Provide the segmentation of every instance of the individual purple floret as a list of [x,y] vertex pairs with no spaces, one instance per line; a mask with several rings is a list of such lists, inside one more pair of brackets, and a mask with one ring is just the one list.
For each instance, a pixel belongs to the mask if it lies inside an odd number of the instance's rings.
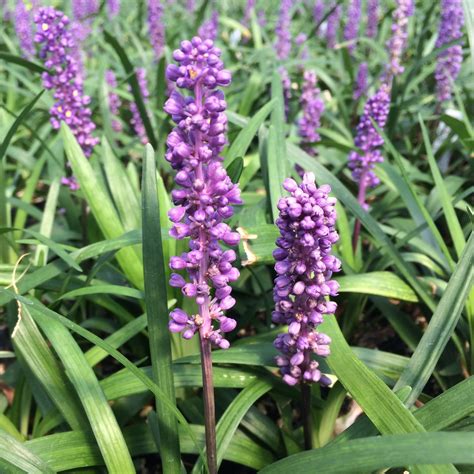
[[383,84],[377,92],[367,102],[364,108],[364,112],[360,119],[357,129],[357,134],[355,140],[355,145],[363,151],[363,156],[354,151],[350,152],[349,157],[349,167],[352,171],[353,179],[359,183],[359,200],[360,204],[365,206],[365,192],[368,187],[372,187],[378,184],[379,180],[372,170],[377,162],[382,162],[383,158],[379,148],[383,145],[384,141],[373,125],[371,119],[375,121],[382,130],[386,123],[390,107],[390,90],[388,85]]
[[300,98],[301,107],[303,114],[298,123],[298,132],[304,148],[308,148],[309,145],[320,140],[320,136],[317,130],[319,129],[321,116],[324,110],[324,103],[320,97],[320,90],[317,86],[317,79],[316,74],[312,71],[305,71],[304,76],[304,81],[302,89],[302,94]]
[[[132,116],[130,122],[135,132],[138,136],[142,144],[148,143],[148,138],[145,127],[141,118],[139,110],[135,102],[130,102],[130,109]],[[146,70],[143,68],[136,68],[136,74],[140,89],[141,94],[144,102],[147,103],[150,96],[148,86],[146,75]],[[128,91],[131,91],[130,86]]]
[[50,111],[52,127],[58,130],[62,120],[69,126],[86,156],[90,155],[94,147],[100,140],[92,136],[95,126],[91,118],[91,111],[89,107],[90,98],[83,93],[83,79],[80,73],[77,61],[72,54],[76,47],[75,40],[69,30],[70,23],[68,17],[61,12],[51,7],[39,8],[34,20],[37,26],[37,32],[35,36],[35,42],[41,46],[39,56],[44,62],[45,67],[50,71],[42,73],[43,86],[54,91],[53,95],[55,102]]
[[148,0],[148,22],[149,38],[155,54],[155,58],[158,60],[162,57],[165,45],[165,28],[163,20],[163,6],[160,0]]
[[378,4],[379,0],[367,0],[367,17],[366,36],[369,38],[374,38],[377,36],[379,19],[378,14],[379,16],[378,9]]
[[105,73],[105,78],[106,82],[109,87],[108,97],[109,109],[112,117],[111,124],[113,130],[119,133],[122,129],[122,125],[118,118],[120,113],[121,101],[118,95],[113,91],[117,86],[117,82],[115,74],[112,70],[107,70]]
[[316,26],[316,32],[318,31],[320,23],[321,23],[324,17],[325,11],[325,5],[324,0],[315,0],[314,6],[313,9],[313,17],[314,23]]
[[360,64],[358,69],[353,95],[353,100],[357,100],[366,94],[368,86],[368,63],[364,62]]
[[336,296],[339,288],[338,282],[331,280],[332,273],[340,270],[340,261],[331,254],[332,246],[339,238],[335,229],[336,217],[335,207],[336,199],[329,196],[331,189],[328,185],[316,186],[314,173],[305,173],[300,186],[292,179],[286,179],[283,186],[291,195],[281,198],[278,204],[279,214],[276,223],[280,231],[280,236],[276,241],[277,249],[272,253],[276,261],[275,268],[277,275],[274,284],[274,293],[275,309],[271,317],[275,324],[288,324],[288,333],[279,334],[273,344],[282,354],[275,358],[284,380],[289,385],[318,382],[324,386],[330,384],[329,378],[320,372],[318,362],[312,359],[312,353],[323,357],[329,355],[330,337],[315,330],[322,322],[325,314],[333,314],[337,307],[336,302],[328,301],[325,297]]
[[414,5],[413,0],[397,0],[397,6],[392,15],[392,35],[387,45],[389,50],[390,60],[388,67],[387,74],[389,78],[403,73],[404,68],[401,64],[402,56],[407,43],[408,33],[408,27],[409,17],[413,15],[414,11]]
[[361,14],[361,0],[351,0],[348,9],[347,14],[347,18],[345,27],[344,32],[344,40],[352,42],[348,46],[348,50],[350,54],[353,54],[355,48],[359,30]]
[[120,12],[120,0],[107,0],[107,12],[109,16],[113,17],[117,16]]
[[25,57],[30,58],[34,56],[35,52],[33,22],[33,15],[35,4],[30,4],[28,9],[23,0],[18,0],[15,9],[15,28],[22,52]]
[[204,40],[208,39],[214,41],[216,40],[218,35],[219,21],[219,15],[217,10],[213,10],[209,19],[202,24],[198,30],[198,36]]
[[[437,96],[439,101],[445,101],[451,99],[452,89],[452,83],[458,76],[461,66],[463,57],[461,44],[456,44],[446,49],[440,53],[438,55],[435,73]],[[441,18],[439,28],[438,37],[435,46],[439,48],[462,37],[462,29],[464,22],[462,0],[441,0]]]
[[340,25],[340,21],[342,12],[342,8],[341,5],[336,5],[338,6],[332,5],[333,12],[329,16],[327,22],[326,34],[326,38],[327,44],[329,48],[334,48],[336,44],[337,40],[337,35],[338,29]]
[[190,315],[180,309],[172,310],[169,327],[172,332],[182,332],[184,339],[189,339],[199,330],[201,340],[208,340],[215,346],[225,349],[230,346],[224,335],[236,328],[236,321],[224,315],[235,303],[229,283],[238,279],[239,271],[231,265],[237,257],[233,250],[222,250],[220,242],[230,246],[237,245],[241,237],[224,222],[233,215],[233,205],[241,203],[239,187],[231,182],[222,164],[223,158],[219,155],[226,143],[227,118],[225,114],[226,105],[223,92],[216,88],[229,86],[232,74],[226,70],[220,58],[222,52],[210,41],[195,37],[190,41],[183,41],[180,48],[172,54],[178,65],[172,64],[168,66],[165,76],[179,88],[190,90],[191,94],[185,96],[174,90],[163,109],[170,114],[176,126],[168,137],[166,159],[177,172],[175,179],[180,188],[171,191],[175,207],[168,213],[173,224],[169,235],[178,239],[189,238],[190,251],[170,259],[170,268],[175,271],[187,270],[188,281],[179,273],[171,273],[170,286],[181,288],[185,296],[195,299],[199,309],[198,314]]
[[291,50],[291,31],[290,33],[291,18],[292,0],[281,0],[278,20],[275,31],[277,39],[275,46],[277,57],[282,60],[288,58]]

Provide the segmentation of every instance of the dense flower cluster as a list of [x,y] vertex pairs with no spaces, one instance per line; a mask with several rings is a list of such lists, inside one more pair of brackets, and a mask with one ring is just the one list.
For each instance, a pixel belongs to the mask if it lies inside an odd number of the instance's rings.
[[379,19],[378,16],[378,0],[367,0],[367,17],[366,36],[370,38],[374,38],[377,36]]
[[348,50],[351,54],[354,52],[358,35],[360,21],[361,15],[361,0],[351,0],[348,9],[347,14],[347,18],[345,27],[344,32],[344,40],[352,42],[348,46]]
[[353,150],[349,155],[349,167],[352,171],[352,176],[364,190],[368,187],[372,187],[378,184],[379,180],[372,170],[376,162],[382,162],[383,158],[380,149],[384,142],[372,123],[371,118],[382,130],[386,123],[390,107],[390,88],[384,83],[380,88],[367,102],[364,108],[364,112],[360,119],[357,129],[357,134],[355,140],[355,145],[363,151],[363,156]]
[[163,6],[160,0],[148,0],[148,26],[150,42],[155,53],[155,57],[159,60],[162,56],[164,51],[165,41],[165,29],[163,19]]
[[217,10],[213,10],[209,19],[202,24],[198,30],[198,36],[204,40],[208,39],[214,41],[216,40],[218,35],[219,21],[219,15]]
[[120,111],[121,104],[121,100],[117,94],[113,91],[117,86],[117,82],[115,74],[112,70],[107,70],[105,73],[105,78],[106,82],[109,87],[108,98],[109,108],[112,118],[111,124],[114,131],[119,132],[122,130],[122,124],[118,119]]
[[169,65],[166,74],[169,80],[175,82],[177,87],[191,91],[191,95],[185,96],[174,90],[165,105],[164,110],[171,115],[176,126],[168,137],[166,159],[177,172],[176,181],[180,188],[172,191],[172,198],[176,207],[168,212],[173,225],[169,235],[178,239],[190,238],[190,251],[170,259],[170,266],[173,271],[186,270],[190,280],[188,283],[179,273],[172,273],[170,281],[171,286],[181,288],[184,295],[195,299],[199,309],[198,314],[189,315],[179,308],[172,311],[169,327],[172,332],[182,332],[184,338],[189,339],[198,331],[201,337],[210,340],[213,345],[225,349],[230,346],[224,335],[236,328],[236,321],[223,313],[235,304],[229,283],[238,279],[239,271],[231,265],[237,256],[233,250],[222,250],[220,242],[232,246],[237,244],[241,237],[223,221],[233,215],[232,205],[241,203],[239,187],[231,182],[222,163],[221,151],[226,143],[227,119],[225,113],[226,105],[223,92],[216,88],[228,86],[231,81],[231,73],[226,70],[220,58],[221,52],[211,41],[195,37],[190,41],[183,41],[180,48],[174,52],[173,57],[179,63]]
[[272,315],[273,322],[288,325],[288,333],[278,335],[274,342],[275,347],[283,354],[275,358],[285,382],[291,386],[300,383],[320,382],[323,386],[331,383],[325,375],[321,374],[316,361],[312,359],[312,354],[327,356],[329,352],[330,337],[316,331],[317,326],[322,323],[324,314],[334,314],[337,304],[326,300],[326,296],[336,296],[339,287],[338,283],[331,279],[332,273],[340,270],[340,261],[331,254],[332,246],[339,239],[335,227],[336,218],[335,207],[336,199],[329,197],[330,187],[326,185],[316,187],[314,173],[304,173],[302,183],[298,186],[294,179],[286,179],[283,186],[290,193],[289,197],[281,198],[278,204],[279,216],[276,223],[280,231],[280,236],[276,242],[277,248],[274,252],[276,276],[274,290],[275,310]]
[[31,58],[35,53],[33,25],[33,14],[36,2],[30,4],[26,6],[23,0],[18,0],[15,9],[15,28],[17,36],[19,40],[21,49],[24,56]]
[[91,119],[91,111],[88,105],[91,99],[83,93],[83,80],[79,70],[77,61],[71,53],[75,50],[76,46],[74,39],[69,29],[69,19],[61,12],[51,7],[39,8],[34,20],[37,26],[37,32],[35,36],[35,42],[41,45],[39,56],[44,61],[45,67],[50,71],[42,73],[43,87],[53,90],[55,102],[50,111],[52,127],[58,129],[62,120],[69,126],[86,156],[89,156],[99,140],[91,135],[96,126]]
[[324,103],[320,97],[320,90],[317,86],[317,79],[316,74],[312,71],[305,71],[301,97],[300,98],[300,102],[303,114],[298,123],[298,132],[304,145],[310,144],[320,140],[320,136],[317,131],[320,126],[320,119],[324,109]]
[[357,100],[366,94],[368,85],[368,63],[364,62],[360,64],[358,70],[353,95],[354,100]]
[[120,0],[107,0],[107,11],[110,16],[113,17],[118,15],[120,11]]
[[390,53],[390,59],[387,72],[389,76],[395,76],[403,73],[404,68],[401,64],[402,55],[406,46],[408,35],[408,27],[409,17],[413,15],[414,11],[414,0],[397,0],[397,6],[392,17],[392,36],[387,45]]
[[339,26],[341,16],[342,12],[342,8],[341,5],[333,6],[332,5],[333,11],[328,17],[326,30],[326,38],[327,44],[329,48],[334,48],[336,44],[337,40],[337,33]]
[[290,30],[291,20],[291,10],[293,2],[292,0],[281,0],[278,20],[275,31],[277,39],[275,46],[278,59],[288,59],[291,49],[291,34]]
[[[462,62],[462,48],[461,44],[456,44],[439,53],[435,72],[437,96],[440,101],[445,101],[451,99],[452,87],[452,82],[458,77]],[[464,22],[462,0],[441,0],[441,19],[436,43],[436,47],[439,48],[462,37],[462,29]]]
[[[138,136],[143,144],[146,144],[148,141],[146,130],[142,120],[140,114],[137,104],[134,102],[130,102],[130,109],[132,116],[130,122],[135,132]],[[139,68],[136,70],[136,74],[140,89],[142,97],[145,103],[148,101],[150,95],[146,75],[146,70],[143,68]]]

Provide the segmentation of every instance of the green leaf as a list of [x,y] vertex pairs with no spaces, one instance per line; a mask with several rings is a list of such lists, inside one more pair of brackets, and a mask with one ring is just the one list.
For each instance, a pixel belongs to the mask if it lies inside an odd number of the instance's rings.
[[275,100],[271,100],[256,113],[248,122],[244,122],[245,124],[233,142],[229,149],[224,163],[227,168],[232,161],[238,157],[244,157],[248,149],[258,130],[272,110],[276,102]]
[[40,457],[30,451],[25,445],[6,433],[0,430],[0,468],[1,472],[16,472],[32,474],[54,474],[55,471],[48,466]]
[[[161,388],[171,402],[175,404],[175,395],[172,368],[170,333],[168,327],[169,316],[167,305],[167,293],[165,267],[161,236],[160,213],[157,188],[156,173],[156,168],[153,148],[147,144],[144,158],[142,191],[143,223],[143,260],[145,279],[145,297],[148,325],[150,351],[153,375],[153,379]],[[156,397],[156,407],[160,437],[160,451],[164,473],[181,473],[181,467],[179,445],[178,424],[174,415]]]
[[[26,68],[32,72],[40,74],[44,72],[48,72],[48,70],[41,65],[27,60],[25,58],[1,51],[0,52],[0,59],[4,60],[7,62],[19,65]],[[41,93],[42,94],[43,90]]]
[[145,128],[148,139],[152,146],[156,149],[157,143],[153,128],[145,104],[138,81],[135,70],[127,54],[115,37],[106,30],[104,30],[104,36],[106,41],[110,44],[117,54],[128,77],[128,81],[131,88],[134,99],[142,121]]
[[235,183],[239,182],[240,177],[242,173],[244,167],[243,163],[243,159],[240,157],[238,157],[232,161],[228,166],[226,169],[228,175],[230,179],[233,183]]
[[129,452],[119,425],[92,369],[87,363],[83,353],[69,332],[60,322],[45,315],[33,305],[27,310],[26,305],[22,306],[26,311],[31,310],[44,332],[48,337],[61,360],[68,376],[75,388],[86,413],[88,420],[108,469],[112,473],[135,473],[134,465]]
[[141,291],[135,289],[117,285],[93,285],[73,290],[62,295],[58,300],[69,299],[74,299],[79,296],[93,295],[102,294],[115,295],[124,297],[128,297],[138,299],[143,299],[144,293]]
[[[117,238],[124,234],[124,229],[107,192],[102,186],[89,162],[86,158],[72,133],[66,124],[62,123],[62,132],[66,154],[71,165],[74,173],[88,202],[100,228],[105,237],[109,239]],[[124,272],[132,283],[140,289],[143,289],[143,267],[137,256],[136,252],[130,248],[124,248],[117,253],[117,259]]]
[[324,466],[324,473],[350,473],[371,472],[377,470],[398,467],[406,467],[416,465],[437,465],[449,463],[456,463],[470,465],[474,464],[474,451],[472,447],[474,440],[474,433],[443,433],[419,433],[400,435],[389,435],[381,437],[363,438],[341,444],[297,454],[276,462],[260,471],[261,474],[286,474],[290,472],[296,474],[314,472],[314,466]]
[[394,388],[400,388],[408,385],[413,389],[407,401],[408,405],[414,403],[434,370],[437,363],[458,322],[461,311],[471,287],[474,274],[474,268],[472,264],[474,252],[474,234],[471,235],[458,262],[440,301],[407,367]]

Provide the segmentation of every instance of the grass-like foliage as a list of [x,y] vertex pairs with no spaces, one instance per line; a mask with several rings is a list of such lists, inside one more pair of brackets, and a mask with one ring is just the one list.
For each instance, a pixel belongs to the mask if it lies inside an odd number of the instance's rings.
[[[474,151],[473,11],[467,0],[415,1],[413,14],[408,0],[346,0],[337,2],[136,0],[123,1],[3,0],[0,4],[3,26],[0,32],[0,473],[251,473],[471,472],[474,468],[474,238],[472,234],[472,159]],[[280,355],[272,342],[282,332],[308,339],[307,326],[292,322],[272,313],[283,298],[273,286],[296,270],[279,266],[285,218],[300,230],[299,215],[287,217],[281,200],[314,174],[317,186],[330,185],[323,228],[334,206],[338,239],[332,246],[334,276],[304,269],[299,273],[323,287],[330,277],[340,289],[317,297],[330,308],[318,330],[330,337],[330,355],[301,349],[305,362]],[[197,33],[215,37],[226,72],[206,71],[208,83],[195,85],[196,68],[172,69]],[[209,163],[185,166],[205,142],[223,171],[211,186],[228,186],[211,205],[205,220],[198,225],[199,194],[177,195],[183,187],[210,193]],[[227,257],[237,236],[241,238],[220,276],[237,268],[241,276],[215,285],[212,248],[202,248],[198,272],[190,268],[185,252],[218,242]],[[43,5],[65,13],[72,22],[58,25],[38,13]],[[169,97],[186,96],[185,116],[170,111]],[[187,131],[178,138],[193,152],[172,157],[177,142],[173,126]],[[170,258],[183,255],[190,275],[169,268]],[[226,200],[233,182],[240,188],[242,204]],[[295,305],[312,301],[310,295],[301,298],[294,285],[288,298]],[[211,111],[202,97],[221,100],[225,92],[225,104]],[[221,222],[231,227],[223,237],[208,238]],[[174,239],[183,222],[199,232]],[[199,321],[211,313],[211,329],[221,328],[211,336]],[[312,384],[301,373],[318,363]],[[217,291],[228,284],[233,292],[218,298]],[[188,187],[183,172],[197,178]],[[399,45],[392,37],[399,32],[403,40]]]

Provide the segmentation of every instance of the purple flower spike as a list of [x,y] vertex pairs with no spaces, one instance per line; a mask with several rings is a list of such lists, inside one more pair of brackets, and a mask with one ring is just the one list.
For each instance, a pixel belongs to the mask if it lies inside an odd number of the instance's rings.
[[[339,5],[337,5],[334,10],[329,16],[327,21],[326,36],[327,44],[329,48],[334,48],[336,44],[337,40],[337,32],[340,25],[340,20],[342,12],[342,7]],[[334,8],[334,4],[333,6],[330,8]]]
[[107,0],[107,11],[110,16],[113,17],[117,16],[120,12],[120,0]]
[[365,153],[361,155],[354,151],[349,154],[349,167],[352,171],[353,179],[359,183],[359,189],[363,191],[364,199],[359,203],[365,206],[365,192],[366,188],[375,186],[380,182],[372,170],[377,162],[382,162],[383,158],[380,149],[384,142],[382,138],[373,125],[371,119],[375,121],[382,130],[386,123],[390,107],[390,90],[388,86],[384,84],[380,88],[367,102],[364,108],[364,112],[357,127],[357,134],[355,140],[355,145]]
[[[439,101],[445,101],[451,99],[452,89],[452,82],[458,77],[462,62],[462,48],[461,44],[456,44],[446,49],[440,53],[438,55],[435,73],[437,96]],[[441,0],[441,18],[436,46],[438,48],[462,37],[462,29],[464,22],[462,0]]]
[[69,29],[70,25],[69,19],[61,12],[51,7],[39,8],[34,20],[37,26],[37,32],[35,36],[35,42],[42,46],[38,55],[44,62],[45,67],[54,73],[45,72],[42,76],[43,86],[54,91],[55,102],[50,111],[52,127],[59,130],[61,121],[65,122],[70,128],[86,156],[90,155],[94,147],[100,140],[92,136],[95,126],[91,118],[91,111],[88,105],[91,99],[83,93],[83,80],[78,63],[72,53],[76,50],[76,43]]
[[339,260],[331,254],[332,246],[339,238],[335,229],[336,217],[335,207],[336,199],[328,196],[331,189],[328,185],[316,186],[314,173],[305,173],[299,186],[293,179],[286,179],[283,186],[291,195],[280,199],[278,204],[279,216],[276,223],[280,231],[280,236],[276,242],[277,248],[274,252],[276,277],[274,284],[274,294],[275,308],[271,318],[275,324],[288,324],[288,333],[279,334],[273,344],[282,354],[275,359],[284,380],[288,385],[317,382],[327,386],[331,381],[320,372],[318,363],[312,359],[312,353],[323,357],[329,354],[330,337],[316,331],[317,326],[323,322],[323,315],[335,313],[337,305],[325,298],[337,295],[339,285],[330,276],[341,269]]
[[[324,0],[315,0],[314,6],[313,9],[313,19],[316,26],[320,24],[324,17],[325,11],[325,7]],[[317,32],[319,28],[315,31]]]
[[353,95],[354,100],[357,100],[366,94],[368,86],[367,81],[368,83],[368,66],[366,62],[360,64],[357,74],[356,78],[356,82]]
[[367,19],[366,36],[369,38],[374,38],[377,36],[379,19],[378,16],[378,0],[367,0]]
[[387,45],[390,53],[390,60],[387,71],[388,77],[400,75],[404,71],[404,67],[401,64],[402,57],[406,46],[408,35],[408,27],[409,17],[413,15],[414,11],[414,5],[413,0],[397,0],[397,6],[392,16],[392,35]]
[[[138,136],[142,144],[148,143],[148,139],[145,127],[143,123],[137,106],[135,102],[131,102],[130,105],[130,110],[132,114],[132,118],[130,122],[135,132]],[[149,93],[147,80],[146,75],[146,70],[143,68],[138,68],[136,71],[137,78],[139,85],[142,97],[145,103],[147,103],[150,95]],[[129,89],[131,91],[130,86]]]
[[195,299],[199,309],[198,314],[189,315],[181,310],[171,312],[170,331],[181,332],[184,338],[189,339],[199,330],[201,339],[208,339],[214,346],[225,349],[230,346],[224,335],[236,328],[236,322],[223,314],[236,303],[230,295],[231,291],[230,283],[238,279],[239,271],[231,264],[237,259],[234,250],[222,250],[221,243],[231,246],[237,245],[241,237],[224,222],[233,215],[233,205],[241,203],[239,187],[232,183],[223,166],[220,154],[226,142],[227,118],[225,114],[226,106],[223,92],[216,88],[228,86],[231,81],[231,73],[226,70],[220,58],[221,52],[212,41],[195,37],[190,41],[182,41],[180,49],[174,51],[173,56],[178,65],[170,64],[165,72],[168,80],[175,82],[177,87],[190,91],[191,95],[183,95],[175,89],[165,104],[164,109],[177,125],[168,137],[166,159],[177,172],[175,179],[179,187],[171,192],[175,207],[168,214],[173,224],[169,235],[178,239],[190,238],[190,251],[170,259],[170,268],[176,272],[187,270],[188,282],[178,273],[172,273],[170,281],[171,286],[180,287],[184,295]]
[[344,40],[347,41],[352,41],[348,46],[348,50],[351,55],[354,52],[358,35],[360,21],[361,15],[361,0],[351,0],[348,8],[347,15],[347,20],[346,25],[344,31]]
[[29,5],[28,9],[23,0],[18,0],[15,9],[15,28],[17,36],[19,40],[23,55],[28,58],[34,57],[35,51],[33,25],[33,15],[34,5]]
[[105,73],[105,79],[110,89],[108,93],[108,97],[109,107],[112,118],[111,124],[114,131],[119,132],[122,130],[122,125],[118,118],[120,113],[121,101],[118,95],[113,91],[117,86],[116,76],[112,70],[107,70]]
[[163,55],[165,43],[165,29],[163,21],[163,6],[160,0],[148,0],[148,23],[150,42],[154,50],[156,59],[160,59]]
[[320,136],[317,131],[320,126],[320,119],[324,109],[324,103],[320,97],[320,91],[317,85],[317,78],[315,73],[311,71],[305,71],[304,76],[304,80],[300,102],[303,113],[303,115],[298,123],[298,133],[302,140],[303,146],[305,149],[311,144],[320,140]]
[[204,40],[208,39],[214,41],[216,40],[218,35],[219,21],[219,16],[217,10],[213,10],[209,19],[202,24],[198,31],[198,35]]
[[290,30],[291,20],[291,16],[292,0],[281,0],[278,21],[275,31],[277,39],[275,46],[277,57],[282,60],[288,58],[291,50],[291,34]]

